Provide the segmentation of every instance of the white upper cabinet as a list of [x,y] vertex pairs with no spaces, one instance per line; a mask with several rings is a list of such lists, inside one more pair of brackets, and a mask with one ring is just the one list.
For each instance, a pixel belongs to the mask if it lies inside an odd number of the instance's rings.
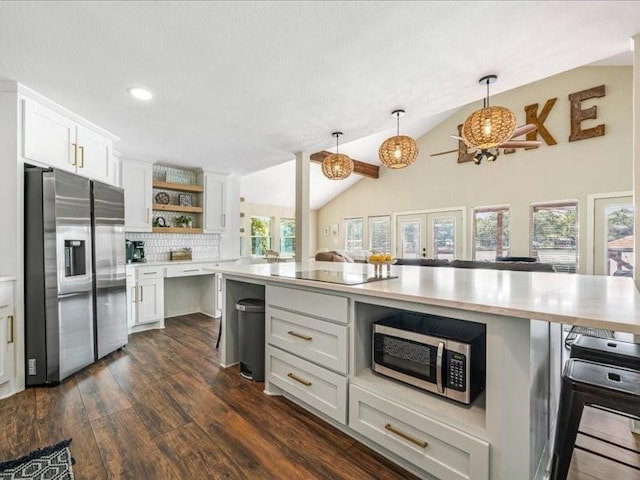
[[125,231],[152,232],[152,196],[153,168],[153,164],[124,159],[120,162],[120,171],[121,175],[120,184],[124,190],[125,196]]
[[115,183],[114,164],[112,153],[112,140],[45,106],[29,98],[24,100],[23,121],[23,157],[26,159],[88,177],[100,181],[111,184]]
[[205,233],[212,233],[223,232],[226,230],[227,222],[226,187],[227,177],[223,175],[204,172],[199,175],[199,182],[204,188],[204,204],[203,227]]
[[106,183],[114,183],[115,179],[113,174],[114,164],[112,157],[112,142],[88,128],[78,125],[77,128],[78,162],[78,168],[77,173]]
[[25,159],[38,162],[71,172],[76,172],[75,153],[76,123],[69,119],[27,98],[24,102],[23,141],[23,155]]

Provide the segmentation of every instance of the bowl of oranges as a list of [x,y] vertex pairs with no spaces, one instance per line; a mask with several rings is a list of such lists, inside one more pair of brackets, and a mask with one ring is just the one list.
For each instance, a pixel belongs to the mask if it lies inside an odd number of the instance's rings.
[[395,263],[397,261],[389,254],[371,254],[367,259],[368,264],[380,265],[390,265]]

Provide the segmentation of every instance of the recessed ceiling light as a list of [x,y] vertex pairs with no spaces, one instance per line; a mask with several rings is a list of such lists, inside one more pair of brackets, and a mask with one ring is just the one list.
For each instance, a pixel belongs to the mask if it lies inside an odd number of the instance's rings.
[[128,91],[134,98],[141,100],[147,101],[152,99],[153,98],[153,94],[149,91],[143,88],[139,88],[135,87],[136,88],[129,88]]

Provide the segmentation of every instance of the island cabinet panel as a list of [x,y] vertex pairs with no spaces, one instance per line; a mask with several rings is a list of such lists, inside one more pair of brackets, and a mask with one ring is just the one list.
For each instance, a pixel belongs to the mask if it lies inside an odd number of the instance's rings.
[[419,468],[441,480],[489,480],[489,443],[403,406],[367,390],[351,384],[349,395],[349,427]]
[[347,378],[268,345],[267,352],[267,367],[268,381],[290,395],[331,418],[346,425],[347,415],[346,401],[347,397]]
[[268,343],[342,374],[348,373],[348,331],[346,325],[340,325],[305,316],[270,306],[268,313],[266,334]]
[[295,289],[273,286],[269,286],[267,294],[267,301],[269,305],[298,312],[316,317],[323,318],[336,322],[348,324],[348,301],[346,297]]

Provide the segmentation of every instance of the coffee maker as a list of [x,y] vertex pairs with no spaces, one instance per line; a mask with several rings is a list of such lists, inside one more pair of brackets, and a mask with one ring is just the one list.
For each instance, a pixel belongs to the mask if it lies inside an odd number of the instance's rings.
[[146,262],[144,248],[144,241],[136,241],[126,240],[126,259],[127,263],[142,263]]

